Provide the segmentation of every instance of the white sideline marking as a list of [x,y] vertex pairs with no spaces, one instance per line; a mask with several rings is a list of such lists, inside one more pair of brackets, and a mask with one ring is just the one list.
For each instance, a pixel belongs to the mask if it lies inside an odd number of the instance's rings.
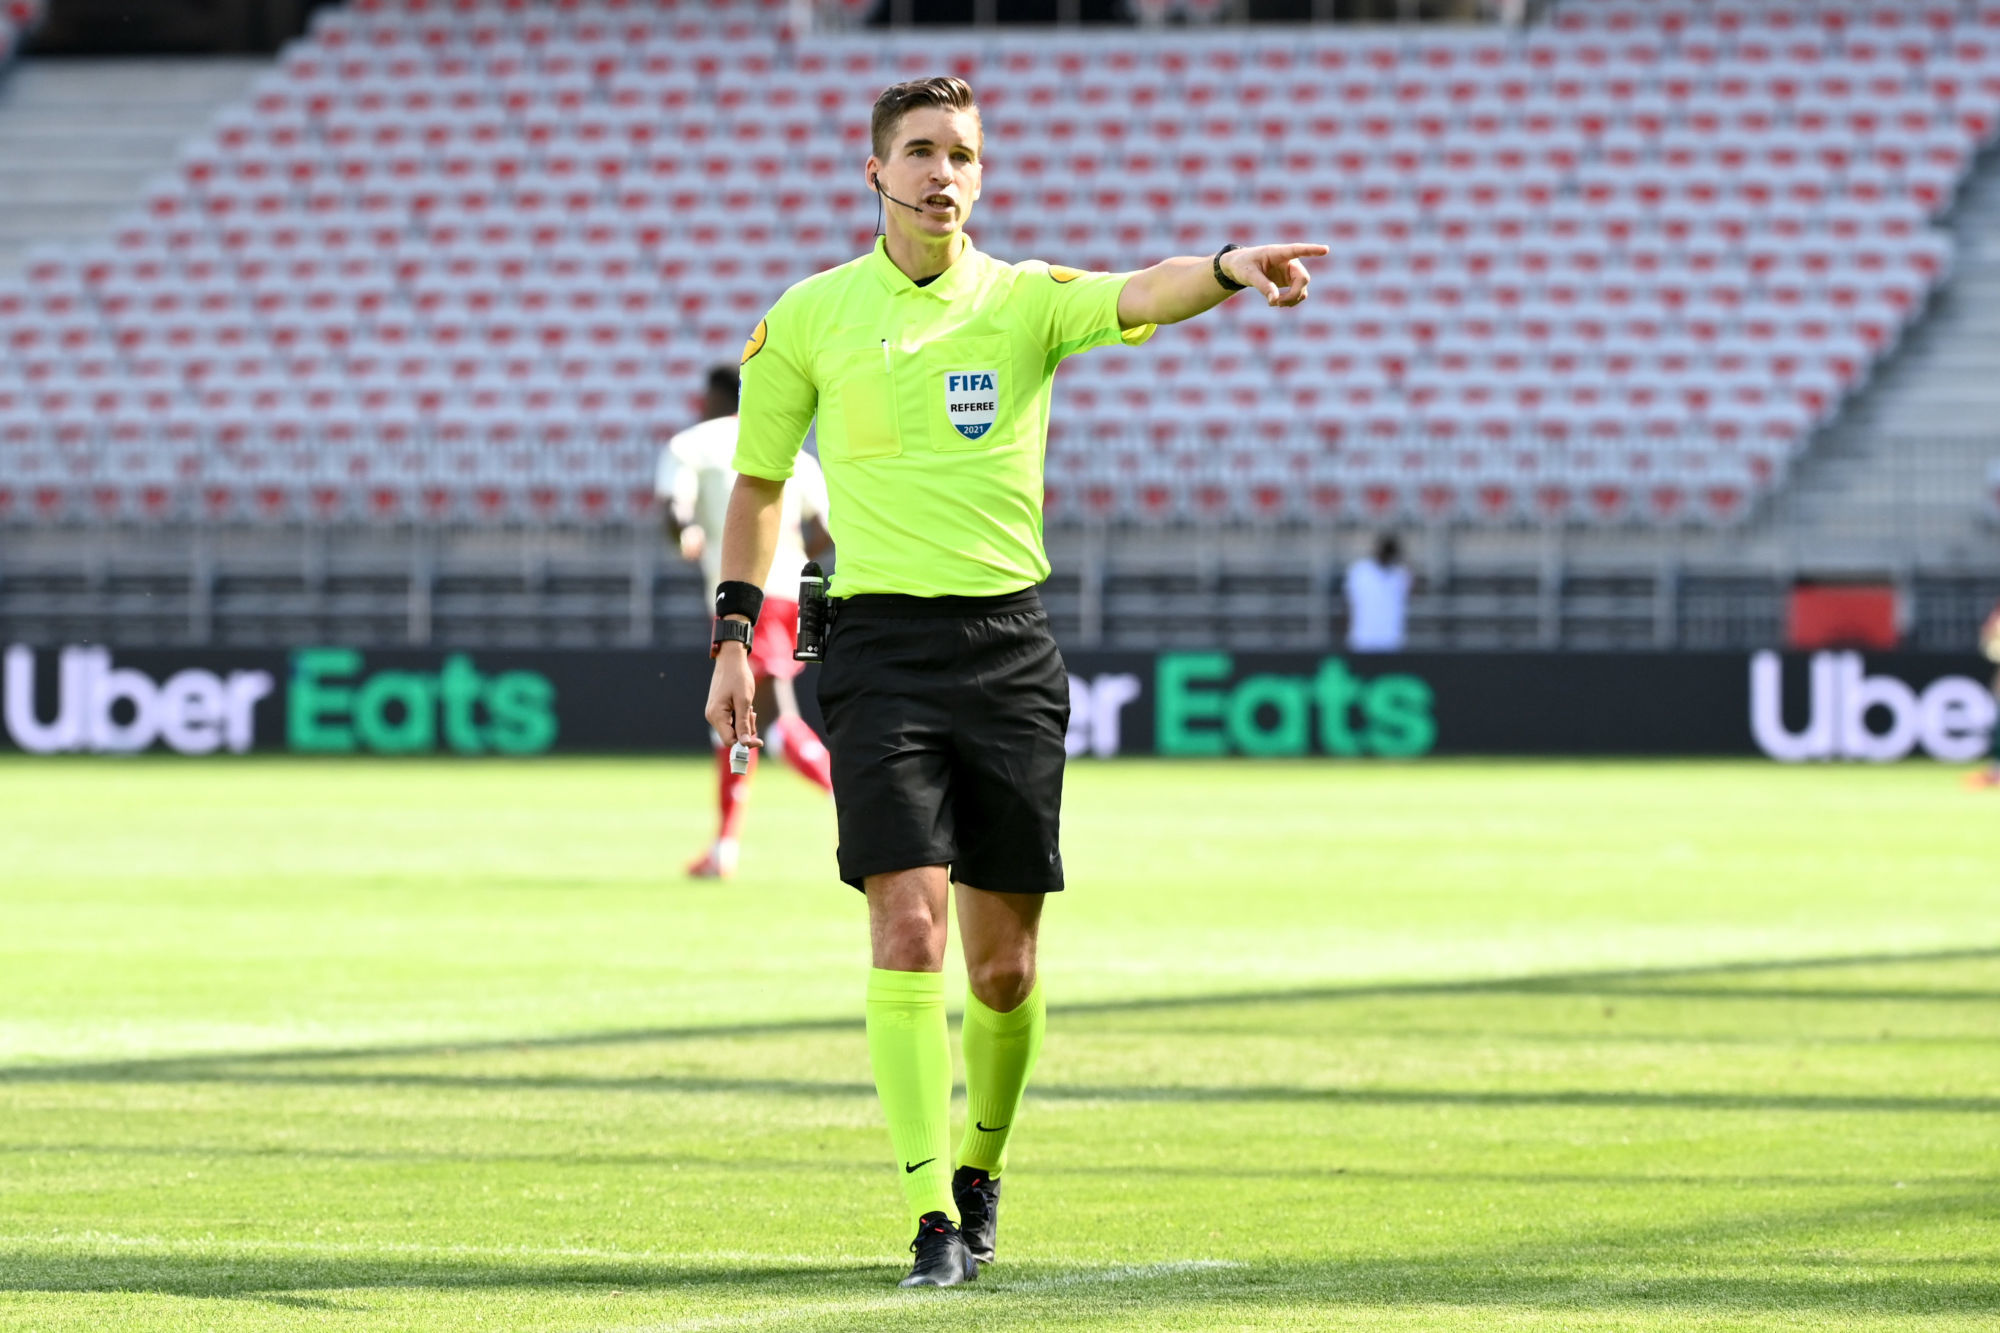
[[[829,1315],[910,1309],[912,1302],[927,1299],[925,1294],[900,1292],[862,1300],[826,1301],[734,1315],[704,1316],[686,1320],[610,1326],[601,1333],[701,1333],[705,1330],[751,1328],[784,1324]],[[1005,1283],[1001,1289],[1008,1292],[1041,1291],[1101,1285],[1197,1272],[1245,1268],[1239,1261],[1186,1260],[1150,1264],[1120,1265]]]

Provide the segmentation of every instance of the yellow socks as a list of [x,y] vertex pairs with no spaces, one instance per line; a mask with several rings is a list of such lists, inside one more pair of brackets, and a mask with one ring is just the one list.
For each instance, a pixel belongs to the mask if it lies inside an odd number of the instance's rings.
[[872,1071],[898,1161],[913,1228],[924,1213],[945,1212],[955,1223],[960,1219],[950,1188],[949,1130],[952,1069],[941,974],[870,969],[866,1003],[866,1025]]
[[1027,998],[1013,1010],[1004,1013],[991,1010],[968,991],[963,1026],[963,1048],[967,1093],[967,1125],[959,1153],[959,1165],[976,1167],[995,1177],[1004,1169],[1008,1137],[1019,1112],[1024,1091],[1039,1054],[1047,1021],[1043,994],[1039,979]]

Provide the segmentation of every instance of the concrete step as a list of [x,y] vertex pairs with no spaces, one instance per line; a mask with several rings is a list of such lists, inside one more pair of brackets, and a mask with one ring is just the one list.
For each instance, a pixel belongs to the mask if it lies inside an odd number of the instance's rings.
[[[1964,435],[1968,431],[1967,420],[1978,409],[1972,408],[1957,408],[1933,412],[1881,413],[1856,423],[1856,428],[1867,431],[1879,438],[1907,438],[1924,439],[1947,438]],[[2000,439],[2000,433],[1995,433],[1992,438]]]
[[[1967,406],[2000,406],[2000,394],[1966,384],[1966,377],[1981,373],[1979,369],[1968,366],[1955,371],[1929,367],[1924,374],[1907,374],[1898,378],[1892,389],[1872,402],[1862,402],[1850,410],[1850,418],[1858,420],[1867,414],[1898,412],[1902,414],[1928,407],[1937,412],[1955,412]],[[1996,420],[1962,422],[1962,428],[1999,432]],[[1995,362],[1986,362],[1989,371]]]
[[[112,205],[104,202],[69,203],[49,202],[38,204],[24,204],[0,210],[0,239],[14,244],[23,245],[66,239],[81,239],[80,232],[109,226],[116,214]],[[118,201],[120,205],[132,201],[128,198]]]
[[1980,384],[1976,377],[1982,373],[1992,373],[1995,363],[1989,360],[1983,363],[1971,358],[1957,367],[1928,364],[1914,365],[1892,377],[1885,377],[1876,396],[1855,405],[1856,411],[1886,406],[1936,403],[1947,397],[1954,402],[2000,402],[2000,387]]
[[172,169],[181,146],[205,131],[220,109],[242,102],[256,77],[272,66],[264,59],[43,60],[26,63],[0,86],[0,279],[13,275],[25,250],[39,244],[89,241],[106,233],[119,214],[138,203],[151,180]]
[[114,171],[126,174],[166,170],[171,166],[186,135],[110,144],[100,140],[77,142],[55,142],[27,151],[15,149],[0,141],[0,200],[6,199],[5,189],[11,184],[46,175],[58,170],[96,175]]
[[148,163],[158,166],[169,163],[193,134],[177,129],[162,131],[157,125],[144,131],[136,130],[80,136],[68,131],[43,135],[16,133],[7,128],[5,112],[0,110],[0,170],[16,172],[43,168],[52,162],[82,164],[118,163],[136,166]]
[[[2000,346],[2000,330],[1976,323],[1941,319],[1925,325],[1921,336],[1907,340],[1894,359],[1881,368],[1883,373],[1899,372],[1907,368],[1966,361],[1977,362]],[[1994,363],[1989,359],[1983,363],[1990,368]]]
[[35,208],[47,205],[118,206],[136,202],[135,177],[141,186],[151,173],[112,169],[86,173],[68,167],[61,175],[45,175],[31,172],[11,173],[0,169],[0,218],[21,208]]
[[2000,263],[1990,268],[1983,267],[1968,271],[1962,268],[1953,274],[1951,303],[1962,309],[1969,304],[1990,302],[2000,295]]
[[1900,477],[1884,480],[1873,468],[1822,469],[1793,484],[1800,502],[1838,498],[1851,507],[1862,510],[1872,505],[1902,505],[1912,496],[1946,498],[1951,488],[1969,479],[1975,482],[1982,478],[1991,459],[1978,458],[1948,463],[1927,459]]
[[1928,447],[1914,450],[1896,461],[1897,469],[1885,476],[1878,460],[1837,460],[1803,473],[1795,484],[1805,493],[1821,490],[1837,490],[1859,481],[1869,482],[1872,493],[1887,495],[1899,491],[1906,493],[1939,485],[1982,471],[1992,455],[2000,454],[2000,442],[1982,451],[1964,454],[1931,451]]
[[217,110],[240,99],[234,95],[196,104],[151,102],[141,99],[125,104],[73,110],[59,107],[22,107],[0,98],[0,123],[8,132],[28,138],[113,136],[117,135],[177,133],[188,127],[205,125]]
[[258,75],[273,66],[264,58],[224,57],[169,58],[137,57],[133,58],[48,59],[25,62],[0,88],[0,104],[23,108],[57,108],[72,111],[122,114],[135,105],[177,106],[197,109],[240,96]]
[[1909,492],[1888,498],[1870,494],[1826,495],[1800,494],[1790,497],[1783,506],[1792,517],[1812,522],[1816,535],[1823,535],[1818,529],[1837,527],[1846,530],[1881,530],[1894,523],[1908,522],[1913,526],[1958,526],[1981,513],[1978,491],[1961,500],[1950,502],[1924,492]]
[[1798,484],[1805,487],[1816,485],[1826,478],[1845,478],[1876,473],[1882,463],[1896,464],[1900,481],[1954,475],[1979,465],[1991,454],[2000,453],[2000,437],[1935,436],[1898,438],[1892,443],[1877,439],[1875,450],[1863,455],[1825,455],[1816,450],[1808,457],[1815,464],[1809,471],[1802,469]]
[[[1900,402],[1885,396],[1859,406],[1866,408],[1925,405],[1942,406],[1948,403],[1952,406],[1981,405],[2000,410],[2000,386],[1982,384],[1968,377],[1977,372],[1969,370],[1959,374],[1939,371],[1936,367],[1922,367],[1900,377],[1893,387]],[[1991,429],[2000,426],[2000,420],[1966,424]],[[1988,372],[1994,368],[1989,361]]]
[[1941,396],[1957,401],[1968,395],[1975,400],[1988,401],[1993,395],[1963,390],[1967,377],[1991,372],[2000,362],[1990,356],[1983,359],[1971,356],[1947,363],[1930,364],[1884,379],[1880,398],[1850,408],[1851,417],[1892,405],[1915,406],[1908,396],[1919,395],[1925,402],[1938,402]]
[[1914,331],[1899,350],[1902,355],[1895,365],[1907,364],[1914,359],[1909,353],[1919,349],[1926,353],[1925,359],[1932,355],[1952,355],[1962,348],[1970,352],[1983,351],[2000,344],[2000,329],[1973,317],[1967,312],[1946,312],[1932,317]]
[[2000,328],[1985,319],[1944,316],[1926,324],[1922,339],[1912,339],[1905,344],[1904,355],[1896,364],[1926,363],[1933,357],[1968,359],[1987,353],[2000,344]]
[[[1914,332],[1920,332],[1929,323],[1985,323],[1996,318],[1991,305],[1996,290],[2000,290],[2000,284],[1968,283],[1967,289],[1961,290],[1954,284],[1950,289],[1935,296],[1927,308],[1928,318]],[[1979,290],[1982,286],[1989,288],[1983,294]]]

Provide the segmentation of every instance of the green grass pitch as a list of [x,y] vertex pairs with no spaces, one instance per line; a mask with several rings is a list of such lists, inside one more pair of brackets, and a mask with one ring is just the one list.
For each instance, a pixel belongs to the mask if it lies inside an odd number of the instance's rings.
[[858,1023],[866,955],[860,900],[831,877],[832,812],[788,772],[759,775],[740,878],[722,887],[679,878],[706,833],[713,770],[705,761],[344,762],[0,762],[0,1328],[45,1330],[1397,1329],[1992,1329],[2000,1325],[2000,810],[1942,769],[1665,764],[1079,764],[1071,770],[1066,850],[1073,890],[1051,906],[1045,949],[1052,1031],[1014,1146],[998,1264],[966,1291],[898,1293],[908,1239]]

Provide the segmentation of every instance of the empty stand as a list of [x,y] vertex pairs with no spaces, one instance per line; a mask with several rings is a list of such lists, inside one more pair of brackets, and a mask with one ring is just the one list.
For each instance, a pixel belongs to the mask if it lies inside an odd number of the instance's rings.
[[946,68],[972,78],[985,112],[991,154],[973,235],[996,255],[1120,269],[1237,240],[1306,237],[1331,244],[1305,308],[1279,315],[1243,298],[1134,352],[1093,353],[1063,370],[1047,468],[1051,521],[1733,525],[1750,513],[1910,325],[1953,264],[1938,218],[2000,123],[2000,3],[1568,3],[1533,31],[1265,29],[1163,33],[957,33],[800,39],[777,4],[703,8],[641,0],[361,0],[332,11],[165,173],[107,243],[40,251],[0,300],[0,521],[616,523],[644,513],[654,451],[683,423],[705,366],[734,358],[748,330],[785,285],[868,246],[875,200],[860,187],[868,104],[887,81]]

